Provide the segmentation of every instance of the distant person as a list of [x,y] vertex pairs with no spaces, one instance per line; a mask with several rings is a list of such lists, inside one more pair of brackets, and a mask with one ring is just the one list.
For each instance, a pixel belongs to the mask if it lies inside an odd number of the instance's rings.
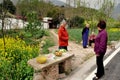
[[83,46],[83,48],[87,48],[88,42],[89,30],[89,24],[85,24],[87,25],[83,28],[82,33]]
[[67,48],[68,44],[68,40],[69,38],[68,33],[65,27],[66,27],[66,23],[67,24],[65,20],[64,19],[61,23],[61,24],[58,31],[59,45],[59,49],[63,49],[68,50]]
[[89,46],[93,46],[91,45],[95,43],[95,38],[96,36],[93,31],[89,37]]
[[106,30],[105,31],[106,26],[106,22],[103,20],[99,21],[99,23],[97,25],[98,30],[99,32],[95,39],[95,45],[94,49],[96,56],[96,62],[97,68],[97,72],[95,73],[96,75],[93,79],[93,80],[97,80],[101,78],[105,73],[104,70],[103,59],[106,52],[107,46],[108,36]]

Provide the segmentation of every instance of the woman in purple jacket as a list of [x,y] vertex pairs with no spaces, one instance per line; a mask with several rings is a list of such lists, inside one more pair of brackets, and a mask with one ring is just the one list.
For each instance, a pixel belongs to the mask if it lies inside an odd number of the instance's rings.
[[96,35],[95,44],[94,50],[96,55],[96,59],[97,69],[97,73],[95,73],[96,75],[93,79],[93,80],[97,80],[103,76],[104,75],[104,71],[103,58],[106,52],[107,46],[107,42],[108,38],[106,30],[105,31],[106,26],[106,22],[102,20],[98,22],[100,23],[97,24],[97,26],[99,32],[97,36]]

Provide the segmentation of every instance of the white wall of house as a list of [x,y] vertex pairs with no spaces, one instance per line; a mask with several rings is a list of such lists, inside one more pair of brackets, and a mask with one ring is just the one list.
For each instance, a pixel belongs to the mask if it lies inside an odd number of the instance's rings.
[[[26,23],[28,22],[24,22],[24,23],[23,25],[23,20],[11,18],[5,18],[4,23],[4,29],[21,29],[28,24]],[[0,20],[0,30],[2,27],[2,20]]]
[[42,25],[43,23],[43,28],[45,29],[49,29],[49,21],[47,20],[52,20],[52,18],[48,17],[44,17],[43,20]]
[[[23,20],[19,19],[9,18],[5,18],[4,25],[5,26],[4,29],[21,29],[28,24],[28,22],[24,22],[24,23],[23,25]],[[44,17],[43,20],[43,22],[41,22],[43,30],[44,29],[49,29],[49,21],[47,20],[52,20],[52,18],[48,17]],[[0,20],[0,30],[2,27],[2,20]]]

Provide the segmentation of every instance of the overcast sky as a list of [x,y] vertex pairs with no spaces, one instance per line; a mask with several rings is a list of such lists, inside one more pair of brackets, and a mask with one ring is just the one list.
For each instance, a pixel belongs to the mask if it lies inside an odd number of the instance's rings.
[[[86,2],[88,7],[95,8],[95,6],[98,10],[99,6],[97,3],[98,1],[103,2],[103,0],[81,0],[83,3],[85,1]],[[115,0],[115,6],[119,4],[120,2],[120,0]],[[52,1],[61,1],[65,3],[66,3],[66,0],[49,0]],[[13,1],[15,3],[19,0],[10,0]],[[0,2],[2,1],[4,0],[0,0]],[[70,1],[73,2],[73,0]],[[71,4],[73,5],[72,2]],[[112,1],[113,1],[114,0],[112,0]]]
[[[104,1],[102,0],[81,0],[81,2],[84,2],[85,1],[88,7],[95,8],[97,9],[101,6],[97,3],[98,1],[102,3]],[[115,0],[115,7],[116,6],[120,3],[120,0]],[[58,0],[61,1],[66,2],[66,0]],[[114,0],[112,0],[110,1],[114,1]],[[70,0],[72,1],[74,0]]]

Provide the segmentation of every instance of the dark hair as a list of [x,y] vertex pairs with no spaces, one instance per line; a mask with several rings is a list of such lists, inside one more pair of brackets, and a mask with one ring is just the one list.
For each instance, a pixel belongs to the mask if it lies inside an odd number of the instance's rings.
[[106,27],[106,22],[104,20],[100,20],[98,24],[97,23],[97,27],[102,28],[100,29],[105,29]]

